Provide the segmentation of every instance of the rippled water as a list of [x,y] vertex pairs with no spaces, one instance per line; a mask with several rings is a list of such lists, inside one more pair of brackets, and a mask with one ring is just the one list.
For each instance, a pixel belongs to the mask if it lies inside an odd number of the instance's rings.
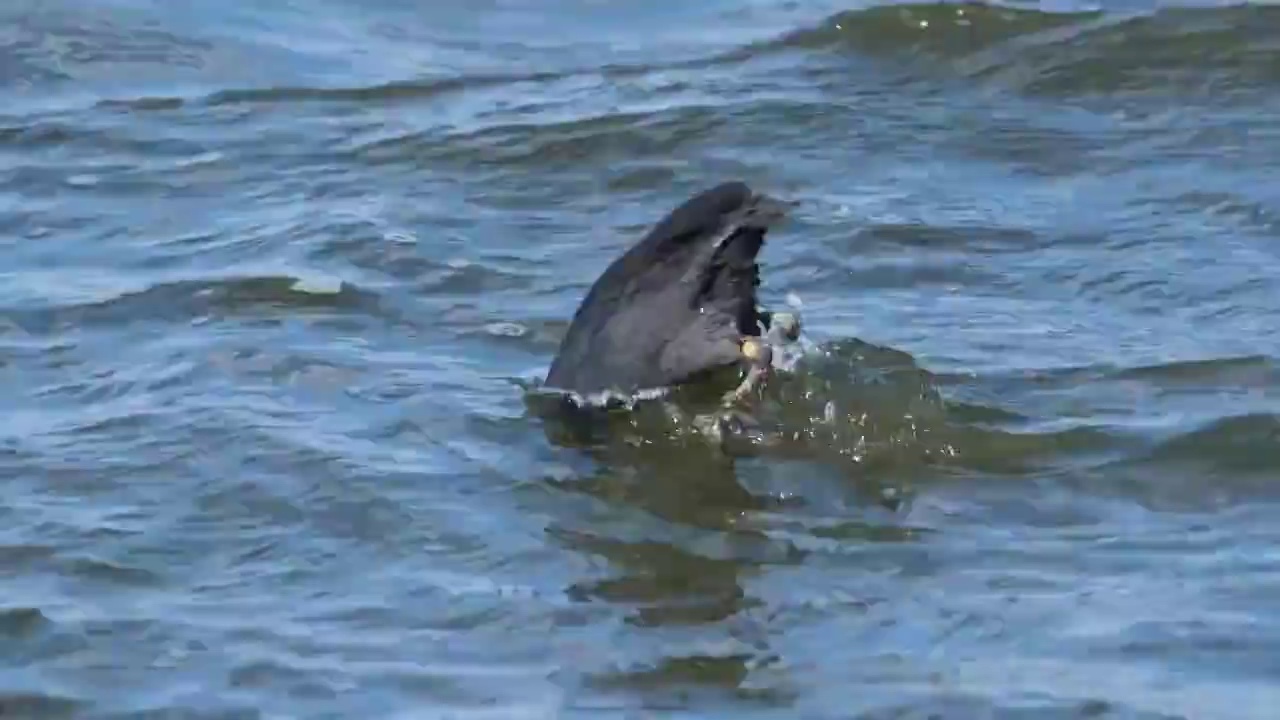
[[[560,0],[539,2],[18,0],[0,5],[0,468],[5,500],[0,509],[0,715],[9,718],[799,717],[804,718],[1268,718],[1279,694],[1280,368],[1279,11],[1262,6],[890,5],[762,0],[657,5]],[[642,408],[586,439],[537,412],[529,401],[586,286],[643,229],[693,192],[734,177],[801,205],[763,251],[767,302],[798,296],[815,353],[764,393],[758,412],[772,443],[710,443],[674,405]]]

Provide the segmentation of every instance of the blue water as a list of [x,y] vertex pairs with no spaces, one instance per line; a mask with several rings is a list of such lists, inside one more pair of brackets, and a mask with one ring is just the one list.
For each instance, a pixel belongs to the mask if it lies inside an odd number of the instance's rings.
[[[1280,672],[1280,529],[1280,252],[1278,11],[1259,6],[865,4],[760,0],[669,5],[553,0],[539,2],[12,0],[0,7],[0,595],[0,716],[7,718],[985,718],[1272,718]],[[670,405],[620,415],[595,444],[572,442],[529,402],[585,289],[645,228],[693,193],[730,178],[800,204],[762,252],[765,302],[798,305],[815,353],[765,390],[758,413],[771,443],[714,443]]]

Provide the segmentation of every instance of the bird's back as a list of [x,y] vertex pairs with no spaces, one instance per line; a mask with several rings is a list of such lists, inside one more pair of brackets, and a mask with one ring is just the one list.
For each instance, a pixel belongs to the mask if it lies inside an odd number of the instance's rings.
[[[744,302],[754,310],[754,281],[748,286],[702,287],[717,242],[734,216],[750,203],[754,196],[749,187],[740,182],[727,182],[695,195],[654,225],[647,234],[603,272],[581,302],[547,375],[546,385],[587,394],[610,388],[626,391],[666,385],[681,378],[666,377],[658,361],[667,345],[700,317],[699,292],[732,292],[736,297],[735,308]],[[763,231],[759,229],[755,244],[718,260],[739,269],[747,266],[752,274]]]

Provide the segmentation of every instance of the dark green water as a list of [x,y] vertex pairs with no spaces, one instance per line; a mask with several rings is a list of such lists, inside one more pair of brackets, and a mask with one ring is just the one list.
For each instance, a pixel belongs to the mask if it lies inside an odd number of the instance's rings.
[[[1273,719],[1280,696],[1280,184],[1280,11],[1264,7],[873,5],[765,0],[670,4],[603,2],[9,0],[0,13],[0,718],[942,718]],[[528,403],[585,288],[647,226],[693,192],[732,177],[801,204],[763,252],[766,300],[798,296],[816,353],[769,389],[759,409],[772,444],[715,446],[660,409],[636,412],[593,445],[572,444]]]

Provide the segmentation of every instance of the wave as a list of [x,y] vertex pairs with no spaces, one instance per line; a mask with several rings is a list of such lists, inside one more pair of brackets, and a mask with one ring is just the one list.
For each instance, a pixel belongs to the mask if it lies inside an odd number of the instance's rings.
[[[712,433],[696,423],[697,393],[678,389],[660,401],[607,417],[590,438],[569,433],[555,419],[543,427],[554,444],[592,447],[613,465],[675,463],[665,452],[687,457],[715,446],[732,456],[761,457],[823,467],[860,487],[887,488],[901,496],[938,483],[980,477],[987,481],[1033,477],[1096,495],[1122,495],[1141,504],[1170,504],[1202,510],[1231,498],[1242,501],[1275,495],[1270,479],[1280,467],[1280,412],[1268,397],[1280,383],[1280,364],[1265,356],[1228,357],[1128,367],[1089,366],[973,376],[929,372],[907,353],[851,339],[828,343],[806,355],[793,371],[776,376],[752,410],[755,426]],[[1235,395],[1240,403],[1203,402]],[[690,442],[701,433],[705,442]]]
[[[33,284],[32,290],[43,290],[19,303],[0,308],[0,318],[29,334],[38,335],[68,327],[85,328],[158,321],[171,322],[200,321],[214,315],[234,314],[271,308],[286,308],[294,311],[319,308],[330,312],[368,308],[377,305],[377,294],[344,281],[318,276],[266,275],[174,280],[134,286],[122,281],[86,283],[82,280],[72,283],[61,273],[42,284],[29,272],[23,277]],[[60,296],[49,296],[46,290],[57,287]]]
[[1144,11],[1049,12],[976,3],[932,3],[882,6],[832,16],[818,26],[788,34],[759,50],[776,52],[794,49],[847,52],[865,56],[906,60],[915,71],[981,81],[1031,95],[1068,96],[1123,92],[1146,94],[1166,91],[1221,92],[1257,85],[1271,86],[1280,76],[1271,60],[1276,48],[1275,31],[1280,25],[1280,8],[1248,4],[1226,7],[1167,7]]
[[[1121,91],[1148,92],[1172,88],[1219,91],[1275,82],[1280,75],[1271,64],[1280,9],[1257,5],[1158,8],[1144,11],[1074,10],[1060,12],[988,3],[961,3],[894,3],[837,13],[805,27],[779,29],[773,37],[728,49],[710,48],[705,54],[668,60],[590,62],[582,59],[541,70],[477,68],[374,83],[324,84],[274,82],[258,71],[238,71],[225,56],[267,51],[250,46],[238,50],[145,27],[129,31],[108,25],[80,28],[55,25],[40,31],[68,38],[33,43],[16,38],[0,46],[0,57],[13,53],[15,72],[26,74],[14,80],[36,87],[49,83],[41,68],[60,76],[55,85],[72,79],[61,60],[39,54],[73,43],[75,34],[86,35],[86,47],[103,47],[76,61],[101,73],[118,72],[120,63],[156,67],[150,73],[162,75],[177,66],[197,74],[216,57],[223,86],[192,94],[127,96],[118,84],[102,105],[139,111],[167,110],[188,105],[286,104],[301,102],[381,103],[430,101],[456,93],[481,89],[517,90],[522,86],[595,78],[606,85],[686,70],[691,79],[716,68],[742,68],[788,55],[800,61],[801,67],[828,64],[826,72],[840,72],[840,64],[830,59],[850,55],[888,63],[878,68],[887,82],[907,75],[970,79],[1036,95],[1071,95]],[[219,80],[195,75],[196,87]],[[237,75],[253,84],[236,88]]]
[[229,105],[275,104],[307,102],[323,103],[328,102],[387,103],[401,101],[424,101],[464,91],[520,84],[549,82],[567,77],[564,73],[535,72],[524,74],[480,74],[438,78],[422,78],[360,86],[279,86],[230,88],[196,96],[159,96],[106,99],[99,101],[99,107],[141,111],[178,109],[189,105],[213,107]]

